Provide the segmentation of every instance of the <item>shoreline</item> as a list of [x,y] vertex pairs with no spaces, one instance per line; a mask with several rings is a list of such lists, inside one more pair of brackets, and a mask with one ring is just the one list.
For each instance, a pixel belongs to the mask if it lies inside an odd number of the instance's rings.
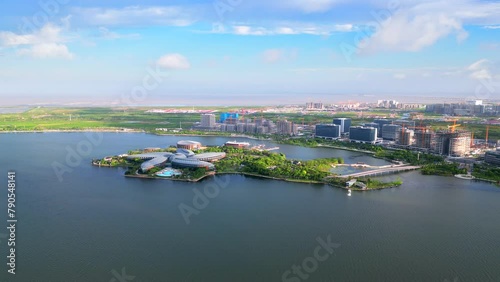
[[244,135],[228,135],[206,134],[195,134],[165,133],[158,133],[150,132],[145,130],[129,129],[124,130],[120,129],[81,129],[83,130],[75,129],[70,129],[66,130],[62,129],[55,129],[53,130],[21,130],[11,131],[13,130],[5,131],[0,131],[0,135],[2,133],[6,134],[13,133],[71,133],[92,132],[115,133],[142,133],[154,135],[159,136],[177,136],[200,137],[217,137],[240,138],[245,138],[253,140],[267,141],[276,142],[269,138],[260,138],[252,136]]
[[0,131],[0,134],[19,133],[73,133],[90,132],[94,132],[115,133],[148,133],[147,131],[141,130],[129,129],[125,130],[113,129],[90,129],[78,130],[71,129],[67,130],[34,130],[24,131],[20,130],[14,131]]
[[160,136],[179,136],[198,137],[221,137],[240,138],[245,138],[255,140],[266,141],[270,141],[275,142],[271,139],[267,139],[244,135],[228,135],[204,134],[180,134],[176,133],[168,134],[169,133],[163,134],[146,132],[146,133],[155,135]]
[[144,175],[132,174],[127,174],[129,175],[124,174],[125,177],[141,179],[157,180],[155,179],[166,180],[176,181],[189,182],[196,183],[210,176],[214,176],[217,174],[213,173],[209,173],[201,177],[194,179],[184,179],[174,178],[170,178],[155,176]]
[[[164,180],[178,181],[196,183],[201,181],[211,176],[226,175],[238,175],[257,178],[288,182],[294,183],[309,184],[316,184],[325,185],[345,190],[357,191],[361,192],[366,191],[379,190],[399,187],[401,185],[386,187],[377,188],[365,189],[367,190],[353,188],[349,188],[344,186],[338,185],[324,181],[323,181],[292,179],[275,177],[262,175],[246,172],[210,172],[198,178],[194,179],[188,179],[170,178],[154,176],[147,175],[133,174],[124,174],[124,177],[140,179],[144,179],[153,180],[157,179]],[[102,166],[102,165],[98,167],[117,168],[122,168],[125,166],[108,166],[110,165]],[[99,166],[93,163],[91,165]]]
[[[0,131],[0,134],[27,133],[80,133],[91,132],[114,133],[141,133],[159,136],[181,136],[204,137],[223,137],[245,138],[253,140],[268,141],[278,144],[286,144],[286,142],[281,143],[271,139],[264,139],[251,136],[241,135],[221,135],[209,134],[205,135],[197,134],[175,134],[163,133],[161,134],[149,132],[144,130],[128,129],[124,130],[116,129],[88,129],[76,130],[72,129],[70,130],[43,130],[17,131]],[[375,157],[375,153],[370,151],[363,150],[352,148],[318,144],[320,145],[309,148],[329,148],[356,152],[368,154],[375,158],[387,160],[387,159]],[[498,185],[497,181],[480,178],[474,178],[473,181],[486,182],[499,186]],[[300,183],[312,183],[306,181],[274,178],[270,177],[270,179]],[[264,176],[247,174],[250,176],[262,177],[267,178]],[[370,190],[387,189],[385,188],[376,188]],[[100,165],[103,167],[111,167],[113,166]],[[317,183],[328,184],[321,182],[315,182]],[[303,148],[305,146],[296,145]],[[359,190],[363,192],[368,190]],[[158,179],[153,177],[150,179]],[[167,179],[171,181],[175,179]],[[189,179],[184,181],[190,181]]]
[[[336,149],[350,151],[363,153],[368,154],[375,155],[375,152],[364,150],[352,148],[346,147],[337,146],[327,145],[318,144],[318,145],[312,148],[316,148],[320,147]],[[383,159],[384,158],[380,158],[376,157],[379,159]]]

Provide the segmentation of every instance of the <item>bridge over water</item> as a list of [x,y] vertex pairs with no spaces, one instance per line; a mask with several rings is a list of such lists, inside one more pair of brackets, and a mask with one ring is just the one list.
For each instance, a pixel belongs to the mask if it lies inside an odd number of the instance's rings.
[[336,176],[341,178],[358,177],[374,176],[387,174],[396,173],[407,171],[416,170],[421,168],[421,166],[410,166],[406,165],[408,166],[388,166],[380,167],[377,169],[366,171],[349,174],[346,175]]

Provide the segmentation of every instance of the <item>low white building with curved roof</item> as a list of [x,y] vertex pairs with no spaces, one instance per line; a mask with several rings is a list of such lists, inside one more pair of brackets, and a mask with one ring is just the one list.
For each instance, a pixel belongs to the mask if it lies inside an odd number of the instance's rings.
[[172,167],[177,168],[204,168],[208,170],[212,170],[216,168],[215,167],[212,163],[198,160],[199,159],[191,158],[183,158],[185,159],[179,158],[175,158],[172,162]]
[[226,153],[222,152],[215,152],[213,153],[204,153],[195,155],[192,157],[201,161],[208,161],[210,162],[222,159],[226,157]]
[[205,153],[196,155],[191,150],[183,148],[179,148],[175,154],[167,152],[153,152],[127,156],[127,159],[132,160],[146,160],[141,165],[140,170],[145,173],[155,167],[163,166],[168,163],[172,163],[172,167],[183,168],[204,168],[208,170],[212,170],[216,167],[210,162],[219,160],[227,156],[224,152],[218,153]]

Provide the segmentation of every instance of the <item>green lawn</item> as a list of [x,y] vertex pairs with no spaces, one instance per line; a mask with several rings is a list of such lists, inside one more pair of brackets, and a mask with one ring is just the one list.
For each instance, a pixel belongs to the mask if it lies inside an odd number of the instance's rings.
[[[150,108],[143,107],[133,108],[61,108],[41,107],[32,109],[24,113],[8,114],[0,114],[0,131],[23,130],[29,131],[36,130],[50,130],[60,129],[64,130],[93,129],[108,129],[125,128],[152,131],[156,128],[178,128],[182,122],[182,129],[190,129],[194,123],[200,121],[200,114],[196,113],[188,114],[170,114],[146,113]],[[306,114],[298,113],[257,113],[245,115],[245,118],[252,119],[262,117],[270,120],[287,119],[298,124],[304,124],[331,123],[334,117],[351,117],[353,125],[359,125],[366,122],[371,122],[375,117],[384,118],[389,118],[392,111],[380,109],[366,112],[342,112],[337,112],[333,114],[329,112],[310,112]],[[465,129],[473,131],[476,138],[484,139],[486,131],[486,125],[474,123],[480,119],[467,117],[458,122],[463,125],[458,129]],[[424,125],[430,125],[435,129],[445,129],[451,122],[439,122],[436,118],[423,121]],[[500,140],[500,126],[491,126],[489,133],[490,140]],[[196,107],[196,109],[209,109],[221,112],[237,110],[241,107]],[[403,112],[395,112],[395,118],[400,118]],[[259,110],[258,106],[251,109]]]

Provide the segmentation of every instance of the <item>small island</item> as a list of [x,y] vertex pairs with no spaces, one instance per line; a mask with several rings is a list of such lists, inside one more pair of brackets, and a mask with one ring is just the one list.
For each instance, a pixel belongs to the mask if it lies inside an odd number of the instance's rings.
[[177,147],[173,146],[166,148],[147,148],[143,150],[130,151],[126,154],[108,157],[92,161],[93,165],[104,167],[120,167],[127,168],[124,176],[148,179],[167,179],[181,181],[197,182],[209,176],[224,174],[236,174],[285,181],[304,183],[325,184],[340,188],[363,191],[397,187],[403,183],[399,177],[396,181],[384,182],[367,177],[352,177],[340,176],[333,173],[332,169],[339,165],[344,165],[344,160],[340,158],[324,158],[304,161],[288,159],[283,153],[272,152],[261,147],[248,148],[249,143],[241,142],[228,142],[222,146],[215,146],[203,147],[199,142],[191,141],[178,141]]

